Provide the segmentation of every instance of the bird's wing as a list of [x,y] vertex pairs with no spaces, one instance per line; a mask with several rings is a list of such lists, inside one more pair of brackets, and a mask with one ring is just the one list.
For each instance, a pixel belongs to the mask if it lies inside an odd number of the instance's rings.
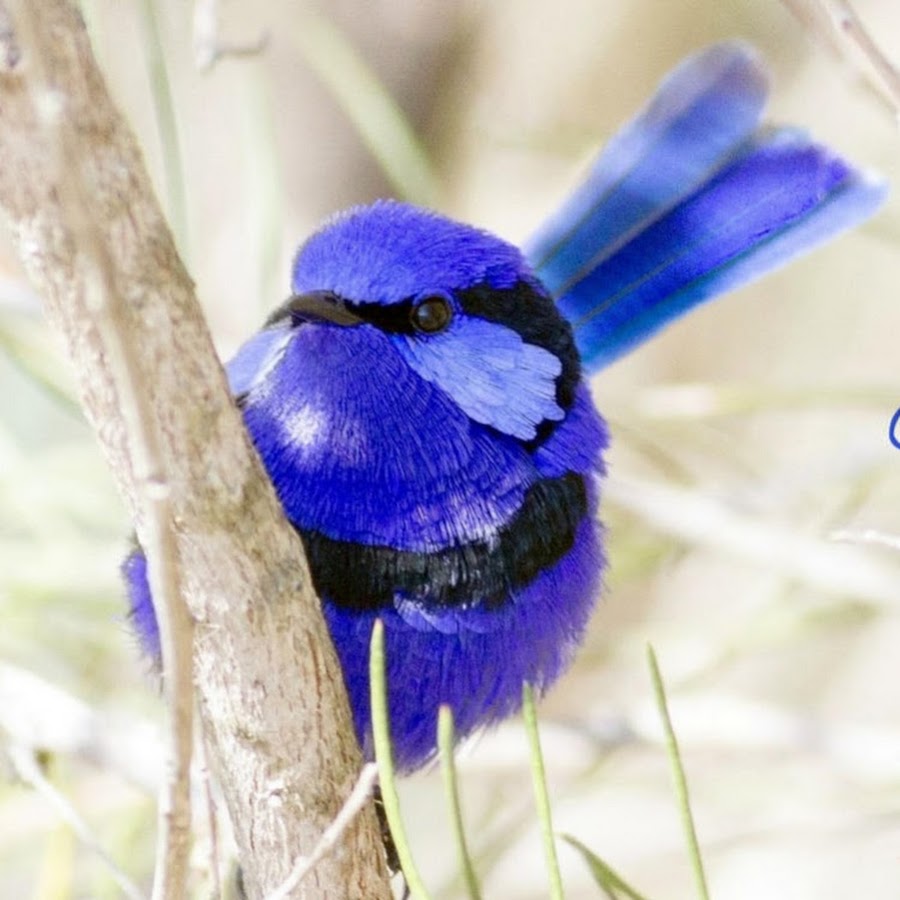
[[289,328],[284,323],[262,328],[241,345],[235,354],[225,365],[226,374],[231,392],[240,401],[264,379],[266,375],[281,357],[291,333]]
[[754,278],[868,216],[884,198],[887,189],[881,181],[856,170],[796,129],[760,130],[759,121],[767,93],[765,70],[752,50],[739,42],[715,45],[685,61],[664,80],[651,104],[606,145],[584,182],[525,247],[526,256],[575,329],[576,341],[588,371],[602,368],[700,302]]

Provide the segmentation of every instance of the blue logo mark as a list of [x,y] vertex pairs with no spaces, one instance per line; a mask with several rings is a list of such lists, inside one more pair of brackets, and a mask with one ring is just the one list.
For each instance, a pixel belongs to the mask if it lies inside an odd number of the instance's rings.
[[900,408],[894,413],[889,426],[889,437],[890,441],[895,448],[900,449]]

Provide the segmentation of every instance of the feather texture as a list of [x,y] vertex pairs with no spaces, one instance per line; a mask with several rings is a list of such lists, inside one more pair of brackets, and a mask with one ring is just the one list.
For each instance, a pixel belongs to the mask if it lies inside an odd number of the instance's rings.
[[652,104],[606,146],[583,184],[527,245],[526,255],[572,325],[583,363],[590,372],[608,365],[697,304],[751,280],[868,217],[884,199],[887,187],[878,179],[861,173],[796,129],[767,130],[757,125],[766,97],[766,76],[754,52],[741,43],[719,44],[687,60],[663,82]]
[[[755,55],[741,44],[725,44],[691,58],[664,82],[654,102],[608,145],[583,186],[535,236],[526,254],[490,233],[405,204],[383,201],[335,216],[300,248],[292,270],[292,295],[226,367],[247,428],[289,518],[300,534],[342,668],[361,747],[372,754],[368,670],[369,639],[376,616],[384,621],[393,748],[400,769],[413,770],[435,753],[438,707],[450,704],[460,736],[517,711],[523,680],[543,691],[564,672],[584,632],[605,571],[603,532],[597,516],[608,436],[582,372],[608,363],[698,303],[769,269],[871,213],[884,188],[795,130],[760,131],[767,79]],[[123,564],[135,627],[149,655],[159,657],[159,638],[143,553],[137,548]]]

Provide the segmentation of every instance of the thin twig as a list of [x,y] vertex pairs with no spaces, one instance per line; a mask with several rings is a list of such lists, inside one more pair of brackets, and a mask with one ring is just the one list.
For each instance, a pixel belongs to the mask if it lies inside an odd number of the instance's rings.
[[81,842],[102,861],[124,894],[132,900],[145,900],[144,896],[135,883],[126,875],[102,846],[96,836],[68,799],[46,779],[31,750],[19,744],[13,744],[8,747],[9,758],[19,779],[37,792],[52,806],[59,816],[73,831]]
[[320,840],[309,856],[302,856],[297,859],[288,877],[282,885],[268,895],[267,900],[284,900],[294,891],[321,860],[333,850],[350,824],[361,811],[369,800],[378,777],[378,766],[374,763],[368,763],[363,767],[352,791],[330,826],[324,831]]
[[863,53],[879,77],[879,82],[889,99],[896,115],[900,115],[900,71],[888,58],[876,42],[848,0],[833,0],[834,6],[831,11],[836,28]]
[[[850,64],[856,71],[865,87],[896,116],[900,113],[900,74],[875,43],[857,14],[845,0],[782,0],[783,5],[837,58]],[[879,77],[875,79],[871,70],[860,65],[847,50],[848,42],[854,44],[868,60]]]
[[818,537],[795,531],[778,523],[742,513],[695,490],[682,488],[666,483],[611,477],[606,484],[607,500],[638,515],[648,524],[676,537],[687,544],[707,546],[754,563],[764,563],[767,571],[779,573],[813,587],[828,596],[852,596],[891,609],[895,609],[899,568],[886,560],[876,559],[858,548],[839,547]]
[[[286,518],[232,401],[191,283],[155,199],[134,135],[113,105],[74,0],[19,1],[19,8],[32,9],[45,34],[42,43],[58,106],[62,100],[77,128],[77,155],[65,160],[90,186],[90,204],[81,212],[91,216],[113,262],[142,376],[163,453],[186,599],[197,619],[195,669],[199,703],[250,894],[259,897],[284,882],[294,855],[310,852],[342,804],[333,789],[354,779],[362,763],[339,665],[306,566],[302,543]],[[43,295],[47,317],[63,338],[77,376],[80,398],[146,548],[158,544],[148,527],[143,466],[138,467],[133,448],[140,442],[124,407],[89,281],[94,268],[64,212],[55,150],[31,100],[37,76],[30,54],[20,55],[6,15],[8,0],[0,4],[0,103],[0,202],[25,269]],[[316,870],[316,882],[335,897],[350,883],[362,897],[389,898],[390,891],[374,809],[366,809],[342,838],[347,852],[333,852]],[[169,675],[167,690],[178,681]]]
[[162,780],[162,747],[155,724],[129,716],[126,722],[109,718],[80,699],[26,669],[0,661],[0,730],[14,742],[55,754],[77,757],[107,772],[114,772],[127,781],[150,793],[158,791]]
[[196,777],[202,791],[203,803],[207,817],[207,824],[209,836],[209,863],[213,897],[218,899],[223,896],[220,866],[218,831],[216,808],[208,762],[209,756],[206,732],[201,730],[197,748],[198,762],[198,769]]
[[861,531],[855,531],[851,529],[842,529],[831,533],[830,538],[834,541],[857,544],[865,544],[881,546],[900,551],[900,535],[892,534],[873,529],[865,529]]
[[842,42],[835,33],[832,25],[830,13],[822,7],[822,0],[782,0],[782,4],[787,8],[804,27],[808,31],[825,45],[831,54],[839,58],[843,56]]
[[219,16],[219,0],[197,0],[194,7],[193,26],[193,39],[195,66],[201,71],[208,71],[220,60],[227,57],[250,57],[262,53],[268,45],[269,37],[268,32],[262,32],[255,40],[242,43],[223,42],[220,37]]
[[136,442],[132,448],[136,479],[144,521],[144,537],[149,576],[160,633],[169,724],[167,777],[160,793],[154,900],[177,900],[185,895],[188,864],[190,820],[190,768],[193,728],[192,624],[180,590],[177,551],[172,528],[169,487],[148,398],[141,388],[140,367],[130,336],[131,325],[116,282],[116,269],[104,241],[88,212],[91,208],[91,195],[82,168],[71,161],[84,158],[79,151],[79,136],[43,63],[49,54],[44,42],[51,39],[42,25],[38,5],[16,0],[13,6],[19,44],[35,73],[33,101],[54,155],[62,208],[73,237],[91,268],[85,281],[124,417]]

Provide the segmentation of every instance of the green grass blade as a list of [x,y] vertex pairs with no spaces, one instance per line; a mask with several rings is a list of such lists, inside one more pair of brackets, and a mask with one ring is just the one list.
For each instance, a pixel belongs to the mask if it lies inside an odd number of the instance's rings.
[[362,140],[378,162],[388,181],[401,198],[421,205],[432,206],[437,203],[437,182],[426,152],[396,101],[342,33],[324,18],[310,13],[298,18],[292,34],[295,45],[307,63],[331,93],[357,130]]
[[648,644],[647,654],[656,702],[665,732],[667,750],[680,812],[693,868],[699,899],[709,900],[709,895],[703,862],[691,809],[687,781],[681,758],[679,749],[669,713],[664,686],[655,653],[652,646]]
[[455,737],[452,711],[449,706],[443,705],[439,710],[438,731],[438,741],[446,799],[451,813],[453,831],[468,896],[473,900],[480,900],[481,896],[479,885],[467,844],[463,822],[454,756]]
[[385,814],[405,879],[412,896],[418,900],[429,900],[429,895],[415,865],[402,821],[398,798],[389,727],[388,704],[385,670],[384,629],[382,620],[377,619],[373,628],[370,647],[370,695],[375,756],[379,771],[379,780]]
[[180,148],[177,122],[157,11],[159,4],[153,0],[140,0],[139,7],[146,59],[157,128],[163,160],[168,215],[178,248],[183,258],[188,259],[188,239],[186,185]]
[[529,741],[535,801],[540,825],[550,885],[550,900],[563,900],[564,896],[556,849],[552,823],[552,815],[538,730],[533,688],[526,682],[523,686],[523,717]]
[[647,900],[647,898],[630,885],[609,865],[577,839],[569,835],[561,835],[562,839],[579,852],[589,867],[599,887],[613,900],[617,900],[621,895],[633,900]]
[[252,258],[258,260],[259,318],[264,319],[283,290],[282,238],[285,230],[285,199],[287,193],[281,161],[277,152],[276,119],[271,83],[260,65],[251,63],[241,67],[242,80],[240,133],[247,163],[243,172],[243,191],[246,216],[245,234],[247,243],[252,250]]

